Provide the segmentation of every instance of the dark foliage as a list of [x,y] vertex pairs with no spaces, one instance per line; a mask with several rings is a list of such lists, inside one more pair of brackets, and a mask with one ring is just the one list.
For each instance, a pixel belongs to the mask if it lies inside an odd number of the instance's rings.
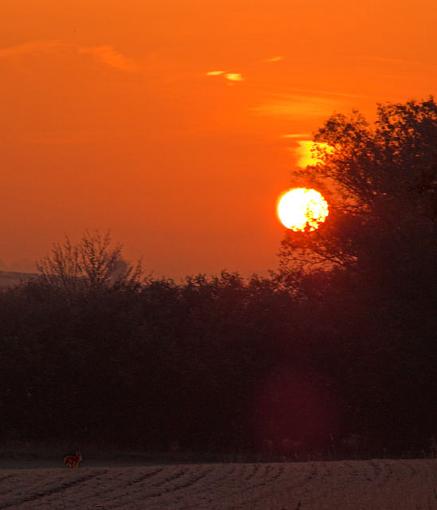
[[432,437],[437,435],[437,330],[436,209],[437,128],[434,100],[381,107],[375,131],[361,117],[333,117],[319,133],[319,139],[341,148],[313,173],[334,184],[330,198],[332,221],[315,233],[286,237],[281,254],[281,270],[267,278],[242,279],[238,274],[223,273],[217,277],[195,276],[179,284],[171,280],[140,279],[140,270],[126,265],[113,276],[121,261],[119,248],[111,251],[109,237],[91,236],[79,247],[56,245],[52,256],[42,261],[42,276],[0,294],[0,438],[128,446],[160,451],[177,447],[199,451],[261,451],[299,457],[309,452],[360,455],[428,450]]

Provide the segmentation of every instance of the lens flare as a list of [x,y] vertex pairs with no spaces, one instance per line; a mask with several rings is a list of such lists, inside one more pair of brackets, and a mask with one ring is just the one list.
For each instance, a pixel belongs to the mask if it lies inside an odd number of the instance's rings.
[[314,189],[302,188],[293,188],[282,194],[278,200],[277,209],[277,214],[280,221],[286,228],[295,231],[314,231],[325,221],[329,213],[328,203],[320,193]]

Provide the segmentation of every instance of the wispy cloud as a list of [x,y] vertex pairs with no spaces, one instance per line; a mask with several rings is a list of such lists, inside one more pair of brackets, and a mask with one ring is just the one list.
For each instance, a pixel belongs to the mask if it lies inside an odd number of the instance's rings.
[[67,50],[91,57],[100,64],[119,70],[119,71],[132,72],[140,70],[140,66],[136,61],[120,52],[110,45],[93,46],[89,47],[66,43],[58,40],[49,40],[45,41],[33,41],[0,49],[0,59],[12,58],[21,56],[45,54]]
[[241,73],[227,73],[224,75],[227,80],[235,82],[243,81],[244,79]]
[[286,59],[284,58],[286,57],[279,55],[275,56],[273,56],[264,60],[263,61],[263,62],[268,63],[275,63],[280,62]]
[[244,78],[242,74],[234,72],[231,72],[219,70],[217,70],[207,71],[206,76],[213,77],[221,77],[225,79],[226,80],[233,82],[239,82],[244,81]]
[[311,134],[307,133],[293,133],[291,134],[286,134],[282,135],[282,138],[291,139],[307,139],[311,137]]
[[257,115],[294,118],[295,117],[303,118],[304,117],[321,117],[332,114],[336,110],[345,106],[346,101],[333,97],[317,95],[284,95],[280,96],[275,96],[266,102],[255,106],[251,108],[252,112]]
[[211,70],[213,71],[209,71],[205,74],[208,76],[221,76],[225,74],[226,74],[226,72],[221,70]]
[[37,54],[52,52],[52,51],[57,50],[66,45],[61,42],[56,40],[49,40],[47,41],[35,41],[24,43],[19,45],[11,46],[4,48],[0,48],[0,59],[4,59],[13,57],[17,56]]
[[402,58],[391,58],[376,56],[362,56],[364,57],[360,57],[362,61],[363,60],[374,62],[379,62],[384,64],[388,63],[401,64],[410,63],[414,64],[419,62],[413,61]]
[[79,47],[78,49],[79,53],[91,56],[100,63],[122,71],[133,72],[140,70],[138,64],[131,58],[116,50],[112,46],[106,45],[101,46],[89,47]]

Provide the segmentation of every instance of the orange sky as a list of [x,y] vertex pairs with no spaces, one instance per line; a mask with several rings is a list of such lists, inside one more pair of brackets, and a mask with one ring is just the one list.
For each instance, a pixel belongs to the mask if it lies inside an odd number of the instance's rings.
[[[437,11],[434,0],[386,0],[355,2],[346,0],[86,0],[0,0],[0,172],[0,269],[33,270],[33,261],[47,252],[52,242],[68,234],[75,240],[85,228],[111,229],[115,239],[124,243],[129,258],[143,257],[145,268],[157,275],[177,276],[198,272],[216,272],[222,269],[262,272],[276,266],[276,254],[284,231],[275,216],[276,197],[289,185],[289,172],[296,164],[297,143],[316,130],[330,113],[358,108],[371,116],[377,102],[425,97],[437,90]],[[285,134],[302,136],[285,138]]]

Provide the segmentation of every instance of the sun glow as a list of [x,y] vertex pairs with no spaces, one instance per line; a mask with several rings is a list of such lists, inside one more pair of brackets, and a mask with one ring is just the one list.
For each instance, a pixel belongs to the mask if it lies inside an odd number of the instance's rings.
[[298,158],[298,166],[305,169],[309,166],[314,166],[324,162],[324,154],[331,154],[334,152],[334,148],[328,144],[323,142],[316,142],[309,140],[300,140],[298,144],[296,151]]
[[293,188],[282,194],[278,200],[277,209],[277,214],[280,221],[286,228],[295,231],[314,231],[325,221],[329,213],[328,204],[322,195],[317,191],[313,189],[303,188]]

